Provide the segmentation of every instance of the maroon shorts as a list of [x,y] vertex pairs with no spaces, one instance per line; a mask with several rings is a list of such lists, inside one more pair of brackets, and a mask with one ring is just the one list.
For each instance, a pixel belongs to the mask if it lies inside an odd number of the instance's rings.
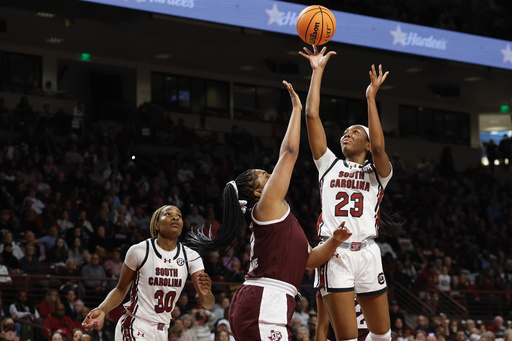
[[275,290],[258,286],[248,285],[242,285],[233,296],[229,312],[229,320],[233,336],[238,341],[266,340],[279,341],[292,340],[291,325],[291,320],[296,303],[294,297]]

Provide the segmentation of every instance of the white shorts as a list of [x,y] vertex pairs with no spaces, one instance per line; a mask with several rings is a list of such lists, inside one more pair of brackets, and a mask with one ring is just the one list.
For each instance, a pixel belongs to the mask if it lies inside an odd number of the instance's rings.
[[168,341],[168,331],[169,325],[161,323],[150,323],[144,320],[125,314],[117,322],[115,333],[115,341],[131,341],[135,340],[162,341]]
[[315,270],[315,289],[325,288],[320,291],[323,296],[328,293],[355,291],[356,295],[365,296],[376,295],[387,291],[387,286],[383,270],[380,249],[373,239],[368,242],[369,245],[361,247],[358,251],[352,251],[349,245],[344,243],[337,248],[336,252],[326,264],[320,267]]

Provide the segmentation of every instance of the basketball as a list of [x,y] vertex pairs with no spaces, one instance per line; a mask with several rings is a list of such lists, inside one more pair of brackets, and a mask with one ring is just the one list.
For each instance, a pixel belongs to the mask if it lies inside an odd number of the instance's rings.
[[336,20],[332,12],[326,7],[319,5],[312,5],[302,10],[297,19],[296,27],[299,37],[306,43],[310,45],[322,45],[328,42],[334,35],[336,28]]

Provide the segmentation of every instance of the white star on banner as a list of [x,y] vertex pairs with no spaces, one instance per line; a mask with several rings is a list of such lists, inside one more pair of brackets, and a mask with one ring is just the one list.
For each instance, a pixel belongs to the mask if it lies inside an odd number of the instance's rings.
[[507,44],[506,49],[501,49],[501,51],[504,57],[503,59],[503,63],[510,62],[512,65],[512,50],[510,44]]
[[390,32],[393,37],[394,37],[393,44],[394,45],[396,45],[398,43],[402,45],[403,46],[405,46],[405,38],[407,35],[407,33],[401,31],[401,27],[398,24],[395,31],[391,30]]
[[272,10],[268,10],[268,9],[265,10],[269,17],[268,25],[271,25],[274,21],[277,25],[281,26],[281,25],[280,21],[281,17],[285,15],[285,12],[280,12],[278,9],[276,4],[274,4]]

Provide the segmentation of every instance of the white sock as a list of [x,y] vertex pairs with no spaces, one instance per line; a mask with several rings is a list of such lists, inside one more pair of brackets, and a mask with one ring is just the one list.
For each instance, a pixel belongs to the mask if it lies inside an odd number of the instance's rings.
[[389,331],[384,334],[378,335],[380,334],[375,334],[371,332],[369,332],[365,340],[366,341],[390,341],[391,339],[391,328]]

